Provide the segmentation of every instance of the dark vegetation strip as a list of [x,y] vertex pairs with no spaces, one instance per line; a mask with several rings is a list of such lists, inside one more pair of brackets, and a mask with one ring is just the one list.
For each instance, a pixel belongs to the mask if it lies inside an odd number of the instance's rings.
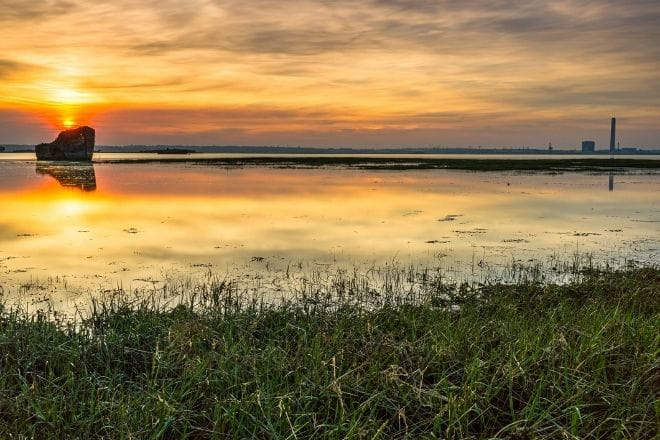
[[[220,283],[190,295],[182,306],[161,307],[155,297],[137,300],[121,294],[98,301],[90,315],[76,323],[54,320],[52,314],[27,314],[0,306],[0,438],[494,438],[657,438],[659,414],[660,270],[639,269],[620,272],[591,272],[569,285],[542,285],[535,283],[455,288],[439,285],[427,296],[401,300],[391,293],[359,292],[349,282],[339,297],[312,293],[278,305],[244,301],[231,285]],[[377,308],[361,306],[366,296],[385,295]]]
[[96,160],[100,163],[175,163],[179,162],[217,166],[264,166],[287,167],[323,167],[332,166],[362,169],[403,170],[428,169],[449,169],[483,171],[497,171],[516,170],[539,171],[618,171],[626,169],[644,169],[649,170],[660,169],[660,160],[628,159],[522,159],[518,160],[510,159],[492,159],[392,158],[336,157],[254,157],[197,159],[192,155],[185,158],[121,159],[108,159]]

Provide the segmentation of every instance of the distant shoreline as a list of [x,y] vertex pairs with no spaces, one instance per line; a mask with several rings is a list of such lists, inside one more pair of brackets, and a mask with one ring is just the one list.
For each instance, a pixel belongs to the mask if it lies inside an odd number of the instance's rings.
[[[611,154],[609,150],[598,150],[592,153],[583,153],[578,149],[552,149],[532,147],[512,148],[497,147],[489,148],[467,147],[445,148],[367,148],[295,147],[261,146],[216,146],[172,145],[146,145],[112,146],[97,145],[96,151],[104,153],[139,154],[149,153],[172,154],[179,152],[187,154],[308,154],[335,155],[373,154],[384,155],[399,155],[404,154],[427,155],[461,154],[478,155],[545,155],[550,156],[573,155],[595,156],[612,154],[615,156],[660,155],[660,147],[646,149],[638,147],[625,147]],[[6,145],[0,145],[0,152],[13,153],[34,151],[34,147],[30,145]]]

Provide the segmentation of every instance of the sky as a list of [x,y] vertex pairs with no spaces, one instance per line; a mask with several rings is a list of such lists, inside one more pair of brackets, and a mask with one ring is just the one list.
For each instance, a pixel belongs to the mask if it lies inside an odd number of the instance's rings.
[[384,147],[518,146],[542,145],[577,146],[582,139],[595,139],[598,148],[608,147],[610,117],[617,116],[621,146],[660,147],[660,0],[361,0],[0,0],[0,144],[32,144],[51,140],[64,128],[89,124],[97,130],[97,144],[256,145]]

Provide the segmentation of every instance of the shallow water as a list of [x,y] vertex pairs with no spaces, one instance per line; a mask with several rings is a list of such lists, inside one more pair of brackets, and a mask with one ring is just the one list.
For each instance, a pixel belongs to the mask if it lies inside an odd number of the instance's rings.
[[134,288],[158,285],[166,280],[216,273],[236,277],[342,267],[390,264],[418,264],[440,268],[465,277],[477,270],[493,270],[520,261],[570,258],[574,254],[592,254],[597,261],[621,262],[630,259],[657,264],[660,246],[660,173],[630,172],[622,175],[574,173],[550,174],[511,172],[480,173],[448,170],[399,171],[374,171],[339,169],[226,168],[180,163],[60,165],[13,160],[0,161],[0,289],[7,294],[27,293],[69,303],[84,292],[120,286]]

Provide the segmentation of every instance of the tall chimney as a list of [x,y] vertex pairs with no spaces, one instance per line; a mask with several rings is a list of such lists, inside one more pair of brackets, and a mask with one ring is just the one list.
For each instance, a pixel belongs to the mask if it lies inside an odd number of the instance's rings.
[[611,126],[610,147],[610,153],[614,153],[615,152],[615,148],[616,128],[616,118],[612,117],[611,120]]

